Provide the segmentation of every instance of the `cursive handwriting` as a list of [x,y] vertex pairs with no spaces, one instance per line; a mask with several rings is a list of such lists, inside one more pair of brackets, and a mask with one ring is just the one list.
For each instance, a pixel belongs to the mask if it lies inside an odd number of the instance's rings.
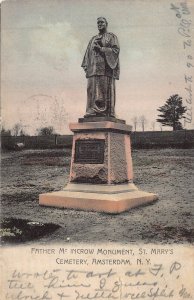
[[[118,271],[111,268],[100,269],[96,270],[91,269],[87,270],[77,268],[73,269],[61,269],[45,270],[42,272],[22,272],[18,269],[13,270],[7,281],[7,283],[5,299],[12,300],[62,300],[67,299],[76,300],[113,299],[129,299],[133,300],[144,299],[152,300],[173,299],[192,299],[191,292],[181,277],[181,273],[183,269],[182,265],[179,261],[174,261],[167,267],[162,264],[154,264],[148,268],[141,268],[134,266],[128,269]],[[179,287],[175,289],[173,284],[176,280]]]
[[184,120],[185,125],[192,122],[192,97],[193,91],[192,93],[193,75],[192,76],[193,72],[194,65],[192,51],[192,37],[191,33],[192,29],[192,25],[191,14],[188,2],[185,0],[176,5],[171,3],[171,7],[170,8],[174,11],[178,21],[178,30],[177,28],[178,33],[181,37],[183,46],[184,55],[183,59],[186,60],[185,69],[184,79],[185,87],[185,94],[186,92],[185,99],[185,105],[187,110],[185,115]]

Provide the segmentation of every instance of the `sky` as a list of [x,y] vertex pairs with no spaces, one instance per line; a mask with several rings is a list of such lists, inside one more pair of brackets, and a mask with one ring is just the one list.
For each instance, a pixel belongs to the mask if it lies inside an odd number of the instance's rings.
[[[120,59],[121,71],[120,80],[116,82],[116,113],[118,118],[125,119],[127,123],[133,125],[133,118],[144,115],[147,121],[144,130],[160,130],[159,124],[155,122],[158,114],[157,110],[172,94],[179,94],[183,99],[183,104],[187,105],[188,92],[186,88],[185,75],[194,76],[194,67],[186,65],[190,62],[194,65],[194,58],[187,59],[189,54],[192,58],[193,46],[187,46],[184,50],[184,42],[190,39],[194,45],[193,23],[194,1],[186,1],[190,13],[185,15],[180,3],[185,1],[162,0],[78,0],[16,0],[2,2],[1,15],[2,19],[1,54],[1,71],[2,124],[7,128],[11,128],[19,122],[26,133],[35,134],[37,129],[44,126],[53,126],[57,133],[65,134],[70,133],[68,123],[76,121],[85,114],[86,106],[86,93],[87,81],[81,65],[86,48],[91,37],[98,33],[96,22],[97,17],[104,16],[108,22],[108,31],[114,33],[118,37],[120,45]],[[188,32],[180,30],[182,20],[187,20],[186,25],[189,30],[189,37],[184,35]],[[186,122],[186,128],[194,128],[193,119],[190,124]],[[178,11],[171,9],[171,4],[177,5]],[[139,123],[136,130],[142,130]]]

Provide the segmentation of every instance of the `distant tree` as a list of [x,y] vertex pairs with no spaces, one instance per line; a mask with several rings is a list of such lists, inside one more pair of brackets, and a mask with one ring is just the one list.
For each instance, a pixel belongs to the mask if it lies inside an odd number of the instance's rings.
[[38,135],[41,136],[50,135],[54,135],[55,134],[54,129],[52,126],[47,126],[49,127],[43,127],[39,129],[38,130]]
[[139,121],[141,125],[142,129],[143,132],[145,129],[145,125],[147,124],[147,120],[143,114],[141,117],[140,115]]
[[22,125],[19,123],[17,123],[13,126],[12,131],[14,136],[19,136],[19,134],[22,128]]
[[160,130],[161,132],[163,128],[161,127],[163,127],[161,123],[159,124]]
[[19,133],[20,136],[27,136],[29,134],[26,134],[26,133],[22,128]]
[[1,129],[1,136],[11,136],[11,130],[7,129],[7,131],[3,126]]
[[136,116],[132,118],[132,120],[134,127],[135,132],[136,131],[138,122],[138,118]]
[[151,126],[152,126],[152,130],[155,131],[155,121],[152,121]]
[[184,114],[186,111],[187,110],[185,106],[183,106],[182,99],[178,94],[177,94],[170,96],[169,100],[168,98],[165,104],[157,109],[160,113],[158,116],[159,117],[156,121],[162,124],[162,126],[169,126],[173,128],[173,131],[183,129],[182,125],[180,121],[183,117],[184,119]]

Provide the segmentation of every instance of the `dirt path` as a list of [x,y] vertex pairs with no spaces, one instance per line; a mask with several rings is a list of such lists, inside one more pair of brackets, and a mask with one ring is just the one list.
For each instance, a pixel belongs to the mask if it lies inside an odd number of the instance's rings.
[[52,233],[46,235],[38,240],[34,240],[26,243],[33,243],[38,241],[39,243],[68,242],[82,242],[86,243],[105,242],[136,243],[140,242],[147,243],[194,243],[194,225],[192,221],[194,214],[194,189],[193,185],[194,171],[194,153],[193,149],[173,149],[139,150],[133,151],[134,174],[135,174],[134,182],[142,190],[159,194],[159,200],[152,205],[137,208],[118,215],[111,215],[102,213],[88,212],[42,207],[38,206],[38,195],[41,193],[62,189],[67,182],[68,178],[70,161],[70,150],[58,150],[26,150],[19,152],[8,152],[2,154],[2,218],[10,218],[27,219],[34,222],[53,223],[61,227]]

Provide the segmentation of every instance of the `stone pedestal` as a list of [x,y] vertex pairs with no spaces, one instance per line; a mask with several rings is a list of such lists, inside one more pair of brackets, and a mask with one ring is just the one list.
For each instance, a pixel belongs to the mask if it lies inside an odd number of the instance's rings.
[[120,123],[105,121],[103,122],[89,122],[73,124],[70,124],[70,128],[74,133],[70,177],[70,182],[100,184],[119,184],[131,182],[133,177],[132,170],[130,139],[131,126]]
[[62,191],[43,194],[39,195],[39,204],[41,205],[76,209],[112,213],[120,213],[134,207],[151,202],[157,199],[157,195],[155,194],[139,191],[133,183],[133,171],[131,155],[130,135],[132,127],[125,124],[125,121],[116,119],[112,121],[101,118],[101,120],[96,119],[80,119],[78,123],[70,124],[70,128],[74,133],[72,149],[71,167],[70,174],[69,183]]

